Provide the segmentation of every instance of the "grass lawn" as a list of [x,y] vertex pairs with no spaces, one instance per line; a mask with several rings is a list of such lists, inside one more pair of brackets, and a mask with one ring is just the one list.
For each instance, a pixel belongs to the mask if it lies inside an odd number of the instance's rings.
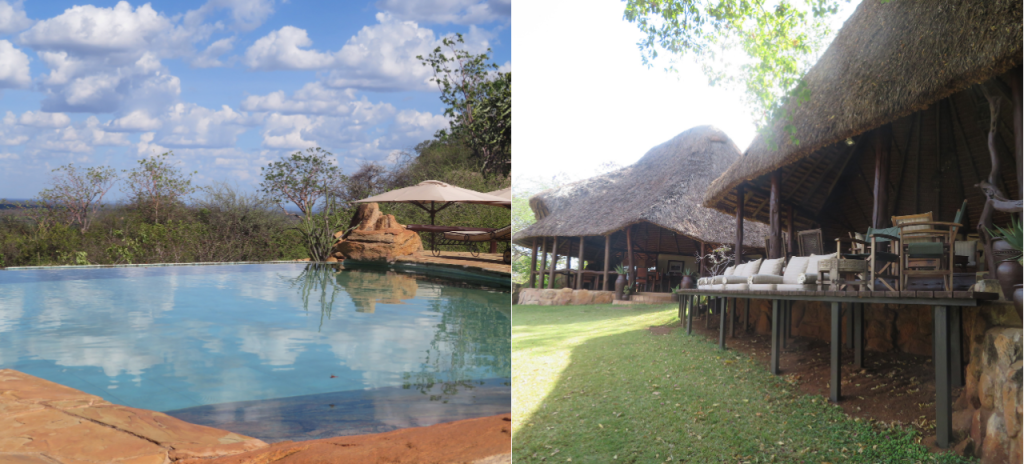
[[543,462],[603,463],[610,462],[712,462],[901,463],[928,462],[975,462],[952,454],[930,455],[910,429],[882,427],[850,418],[823,397],[803,395],[783,379],[770,375],[764,365],[733,351],[719,351],[716,344],[676,329],[670,335],[653,336],[646,327],[678,322],[675,305],[624,308],[610,305],[556,307],[514,306],[512,312],[513,456],[516,463]]

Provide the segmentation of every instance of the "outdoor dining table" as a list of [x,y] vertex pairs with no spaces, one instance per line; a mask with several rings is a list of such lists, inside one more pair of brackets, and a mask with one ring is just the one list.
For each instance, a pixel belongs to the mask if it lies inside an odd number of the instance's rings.
[[963,385],[960,315],[961,308],[978,306],[998,298],[994,293],[967,291],[949,292],[929,291],[771,291],[692,289],[680,291],[679,309],[680,319],[686,317],[687,334],[692,333],[692,320],[698,295],[716,299],[720,306],[719,347],[725,349],[725,330],[729,299],[747,299],[747,311],[752,299],[772,300],[771,345],[769,371],[774,375],[779,375],[779,359],[784,327],[789,325],[783,305],[793,301],[813,301],[829,303],[831,312],[829,398],[832,403],[841,401],[840,345],[841,341],[841,304],[850,304],[848,331],[852,331],[848,337],[853,339],[854,366],[863,368],[863,304],[929,305],[933,307],[934,324],[933,363],[935,367],[937,445],[942,448],[948,448],[952,435],[952,406],[951,389]]

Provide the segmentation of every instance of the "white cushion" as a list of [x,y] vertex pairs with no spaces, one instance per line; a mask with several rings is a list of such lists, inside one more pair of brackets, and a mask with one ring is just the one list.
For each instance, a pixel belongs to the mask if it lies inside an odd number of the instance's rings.
[[818,265],[821,260],[827,259],[831,259],[836,257],[835,253],[830,254],[822,255],[813,255],[813,254],[809,257],[809,261],[805,272],[809,274],[817,274],[818,270]]
[[747,290],[748,286],[746,282],[745,281],[742,283],[738,283],[728,284],[724,285],[724,289],[727,290]]
[[753,291],[772,291],[777,289],[777,284],[748,284],[748,290]]
[[757,259],[759,260],[752,261],[742,265],[734,272],[734,275],[748,277],[755,274],[759,268],[761,263],[761,259]]
[[817,273],[806,273],[802,274],[798,277],[797,284],[815,284],[818,276]]
[[782,276],[757,274],[749,277],[748,280],[748,285],[763,284],[779,284],[784,283]]
[[731,276],[725,276],[722,283],[727,284],[741,284],[739,283],[746,284],[748,281],[749,277],[745,276],[737,275],[733,275]]
[[799,276],[805,273],[809,262],[809,257],[792,257],[783,274],[783,283],[788,284],[797,284]]
[[725,276],[732,275],[734,274],[735,270],[735,266],[730,266],[725,269],[725,270],[721,275]]
[[776,290],[781,291],[813,291],[817,290],[816,285],[785,284],[776,285]]
[[760,265],[759,269],[755,274],[766,275],[782,275],[783,266],[785,262],[785,258],[764,260]]

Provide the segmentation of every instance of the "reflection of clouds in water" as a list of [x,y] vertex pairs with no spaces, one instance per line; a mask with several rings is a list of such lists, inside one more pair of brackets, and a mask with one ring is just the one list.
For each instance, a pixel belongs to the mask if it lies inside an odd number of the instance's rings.
[[294,292],[289,289],[281,273],[273,272],[256,273],[252,272],[226,274],[231,286],[235,287],[237,294],[242,297],[256,299],[271,302],[280,302],[284,300],[290,303],[295,301]]
[[29,352],[41,358],[52,360],[58,365],[71,367],[78,366],[100,367],[108,377],[115,377],[123,372],[138,377],[146,369],[163,361],[161,357],[148,352],[143,341],[133,338],[126,338],[119,336],[81,336],[79,337],[64,337],[54,340],[35,340],[26,347]]
[[367,388],[401,384],[401,372],[419,370],[423,352],[430,348],[430,342],[433,338],[435,318],[413,318],[403,322],[403,327],[385,326],[377,325],[368,320],[352,319],[344,321],[354,329],[347,333],[341,332],[330,334],[326,338],[331,346],[331,350],[342,364],[353,370],[362,371]]
[[239,347],[241,351],[257,355],[265,364],[273,366],[286,366],[294,364],[298,355],[306,350],[306,345],[319,338],[316,333],[308,330],[294,329],[270,329],[258,327],[241,327],[238,332],[238,337],[243,341]]
[[0,286],[0,333],[14,330],[23,314],[24,298],[24,290],[20,287],[12,285]]

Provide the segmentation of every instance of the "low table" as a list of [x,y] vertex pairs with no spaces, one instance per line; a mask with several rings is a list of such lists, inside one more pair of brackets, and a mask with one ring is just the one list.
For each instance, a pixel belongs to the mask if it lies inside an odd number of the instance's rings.
[[[859,290],[864,290],[864,286],[869,283],[865,280],[859,280],[856,275],[868,273],[868,262],[865,260],[835,258],[822,260],[818,263],[818,277],[817,282],[818,290],[824,290],[823,285],[830,285],[829,290],[836,291],[845,290],[846,286],[851,285],[856,285]],[[825,282],[824,275],[827,271],[829,275],[829,279]]]

